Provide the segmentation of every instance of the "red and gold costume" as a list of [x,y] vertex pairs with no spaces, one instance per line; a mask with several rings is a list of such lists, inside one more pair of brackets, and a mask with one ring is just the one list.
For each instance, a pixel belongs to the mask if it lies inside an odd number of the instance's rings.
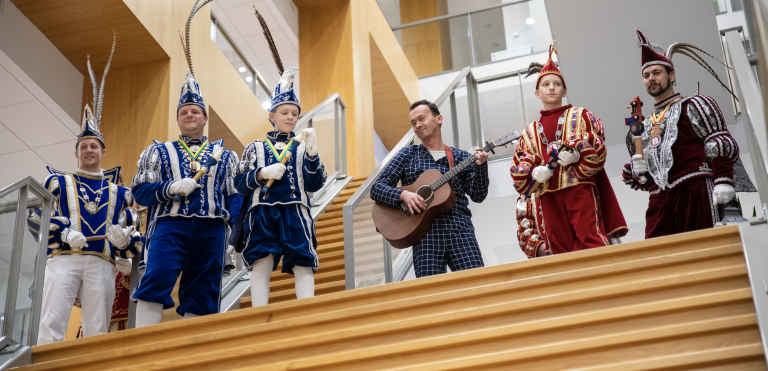
[[[718,208],[713,199],[713,190],[719,185],[731,187],[737,192],[755,190],[744,169],[739,158],[739,147],[729,132],[722,113],[713,98],[697,94],[691,97],[685,97],[676,94],[655,105],[653,114],[645,119],[642,137],[644,158],[651,176],[644,185],[632,171],[632,162],[626,164],[622,175],[623,181],[634,189],[650,192],[649,206],[646,215],[646,238],[668,235],[713,227],[720,219]],[[642,53],[642,70],[653,65],[663,65],[674,71],[671,56],[682,48],[682,54],[701,59],[687,44],[675,43],[664,52],[656,44],[650,44],[641,32],[636,30]],[[627,145],[631,157],[635,152],[634,136],[630,133],[627,138]]]
[[[526,254],[528,259],[538,257],[538,250],[540,246],[546,242],[546,237],[542,235],[538,221],[542,219],[540,215],[541,211],[540,204],[535,196],[531,197],[523,201],[523,196],[519,196],[517,206],[517,217],[518,229],[517,236],[521,250]],[[545,255],[549,255],[550,251],[548,249]]]
[[[516,151],[510,171],[517,191],[522,195],[537,196],[536,204],[541,210],[536,214],[542,216],[538,223],[540,235],[546,237],[547,243],[553,254],[567,252],[608,245],[608,239],[624,236],[628,230],[614,193],[603,168],[606,156],[605,139],[602,124],[596,116],[584,108],[567,105],[554,109],[541,111],[541,119],[530,124],[523,132]],[[577,162],[554,169],[552,177],[534,191],[533,169],[549,162],[551,148],[559,142],[575,149],[581,155]],[[551,58],[554,48],[550,46],[550,57],[539,75],[539,79],[546,74],[555,74],[565,81]]]

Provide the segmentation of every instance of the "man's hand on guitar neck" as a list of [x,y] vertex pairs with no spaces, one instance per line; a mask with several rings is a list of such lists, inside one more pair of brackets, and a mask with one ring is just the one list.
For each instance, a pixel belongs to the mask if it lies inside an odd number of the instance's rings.
[[399,200],[404,202],[409,209],[411,214],[417,214],[422,211],[426,209],[426,204],[423,198],[416,193],[403,190],[400,195]]
[[489,155],[485,152],[479,147],[476,147],[476,151],[478,152],[474,155],[476,155],[477,159],[474,163],[479,166],[483,164],[487,161]]

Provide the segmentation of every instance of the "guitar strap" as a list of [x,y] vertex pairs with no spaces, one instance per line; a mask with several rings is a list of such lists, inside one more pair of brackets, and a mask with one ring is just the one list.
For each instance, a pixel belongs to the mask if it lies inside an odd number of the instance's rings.
[[445,146],[446,156],[448,160],[450,169],[453,169],[454,167],[454,160],[452,152],[450,148],[446,145],[443,146]]

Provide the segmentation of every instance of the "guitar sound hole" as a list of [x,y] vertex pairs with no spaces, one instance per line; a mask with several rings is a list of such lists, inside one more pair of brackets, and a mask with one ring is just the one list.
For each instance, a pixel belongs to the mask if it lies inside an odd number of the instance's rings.
[[416,193],[424,199],[427,206],[429,206],[433,198],[433,192],[431,188],[427,185],[426,185],[419,188]]

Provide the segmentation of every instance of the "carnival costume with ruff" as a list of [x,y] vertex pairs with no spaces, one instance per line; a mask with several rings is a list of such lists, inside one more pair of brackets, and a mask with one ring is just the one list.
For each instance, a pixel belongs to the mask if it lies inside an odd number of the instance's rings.
[[[232,224],[237,218],[242,200],[234,185],[238,159],[235,153],[223,148],[223,140],[208,142],[208,136],[192,138],[180,134],[179,140],[166,142],[155,141],[140,155],[137,174],[133,179],[131,187],[138,204],[148,207],[148,226],[146,236],[146,250],[140,268],[145,272],[131,298],[147,302],[163,304],[165,309],[175,307],[171,294],[178,277],[182,271],[177,312],[182,315],[188,312],[197,315],[219,313],[220,287],[226,243],[226,223]],[[189,68],[182,86],[177,112],[184,106],[193,105],[200,107],[207,116],[206,106],[194,74],[189,41],[191,22],[195,14],[212,0],[207,0],[198,6],[199,0],[194,5],[186,25],[185,51]],[[221,160],[196,182],[200,186],[187,196],[177,200],[170,191],[173,182],[193,177],[200,168],[220,147],[223,151]]]
[[[733,186],[736,192],[756,192],[739,158],[739,147],[729,132],[723,114],[713,98],[697,94],[688,98],[676,94],[654,105],[654,113],[644,120],[644,131],[642,135],[644,156],[652,179],[642,185],[633,174],[631,161],[625,165],[622,175],[623,181],[634,189],[650,192],[649,206],[646,215],[646,238],[655,237],[713,227],[720,219],[717,206],[713,200],[712,193],[715,186],[721,184]],[[730,92],[711,67],[698,55],[696,51],[712,56],[702,50],[687,43],[674,43],[664,51],[656,44],[650,43],[640,31],[635,30],[638,44],[641,49],[641,71],[652,65],[661,65],[674,70],[671,59],[674,54],[683,54],[695,60],[709,72]],[[634,136],[628,134],[626,141],[630,157],[635,153]]]
[[[567,105],[554,109],[541,111],[541,119],[528,125],[523,132],[514,156],[510,171],[517,193],[535,198],[536,215],[535,219],[539,235],[546,240],[550,250],[555,254],[607,245],[610,239],[624,236],[628,230],[617,200],[603,167],[606,157],[605,138],[601,121],[593,114],[584,108]],[[550,151],[560,143],[573,147],[581,156],[577,162],[556,168],[551,178],[534,192],[532,192],[535,182],[532,177],[533,169],[550,161]],[[532,64],[529,75],[540,69],[536,87],[543,76],[550,74],[558,75],[565,86],[563,75],[552,60],[552,52],[558,53],[553,43],[550,47],[549,58],[545,65]],[[521,248],[530,256],[536,252],[531,250],[526,237],[525,243],[521,240]]]
[[[43,183],[44,187],[53,194],[55,198],[49,230],[46,270],[43,294],[38,344],[44,344],[63,340],[67,327],[72,306],[78,294],[83,304],[83,332],[85,336],[107,333],[109,326],[109,317],[114,297],[115,257],[128,258],[141,254],[142,246],[141,236],[138,230],[131,190],[118,185],[120,167],[96,173],[80,170],[72,174],[48,168],[50,174]],[[115,38],[110,56],[103,73],[100,86],[97,82],[88,56],[88,68],[93,88],[93,112],[87,104],[84,109],[81,130],[77,138],[77,146],[85,139],[96,139],[105,148],[103,137],[100,131],[104,94],[105,79],[114,53],[116,42]],[[117,225],[123,228],[134,226],[125,246],[114,246],[106,237],[111,225]],[[28,227],[35,237],[40,227],[40,209],[28,214]],[[68,236],[80,232],[86,239],[87,245],[77,250],[67,243]]]

